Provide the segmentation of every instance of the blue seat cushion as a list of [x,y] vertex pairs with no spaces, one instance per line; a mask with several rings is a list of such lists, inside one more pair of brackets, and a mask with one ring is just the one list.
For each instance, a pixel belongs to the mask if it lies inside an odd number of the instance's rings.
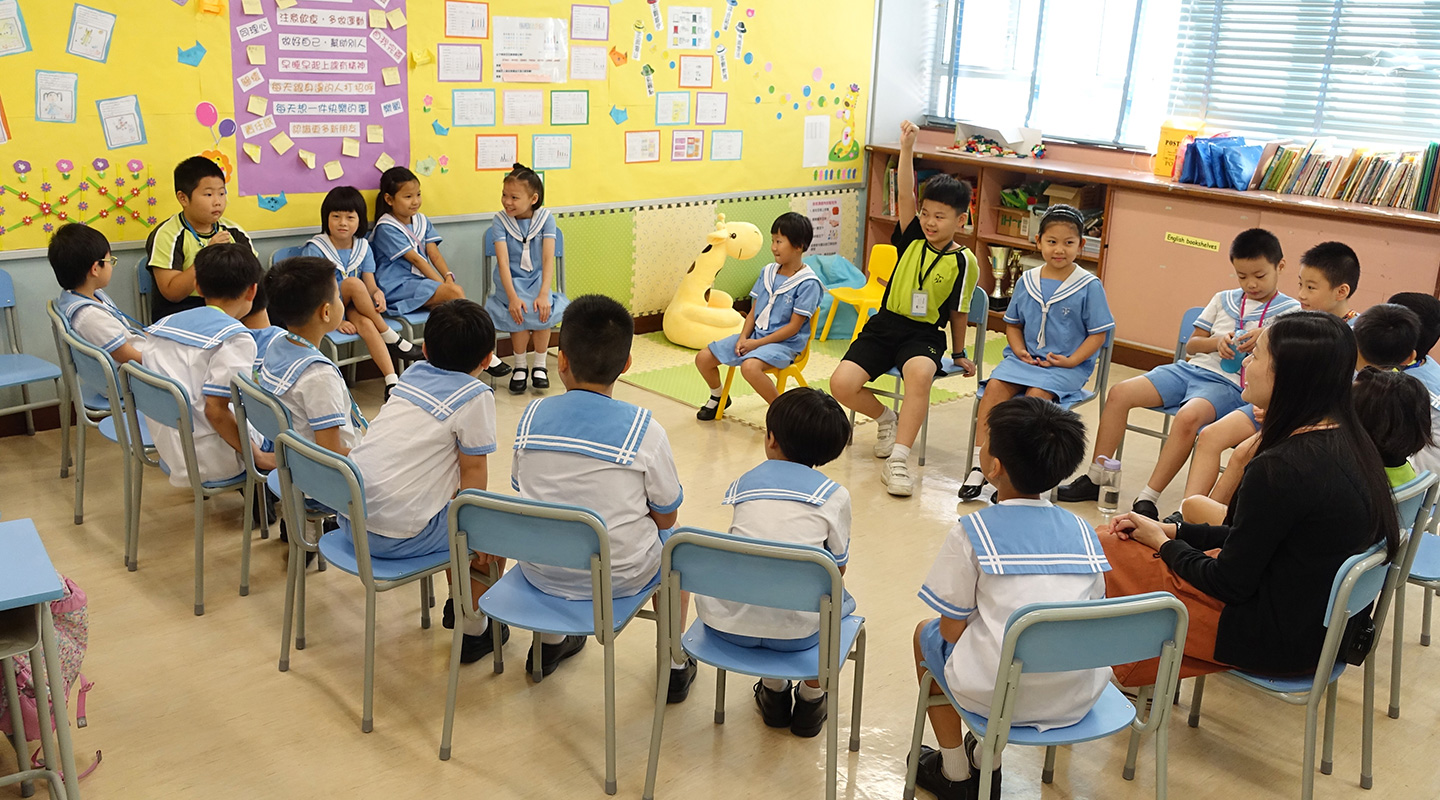
[[[819,644],[804,650],[784,652],[761,648],[744,647],[717,636],[697,619],[682,636],[683,649],[699,661],[727,671],[762,677],[793,680],[811,680],[818,678]],[[840,654],[841,663],[852,648],[865,617],[850,615],[841,619]]]
[[1440,536],[1424,534],[1420,540],[1410,575],[1410,580],[1425,582],[1435,582],[1440,581]]
[[[1050,746],[1085,742],[1109,736],[1126,728],[1136,718],[1135,706],[1112,684],[1107,684],[1095,705],[1085,717],[1073,725],[1041,731],[1032,726],[1011,726],[1007,743],[1031,746]],[[959,713],[966,725],[978,736],[984,737],[988,721],[986,717],[959,708]],[[947,689],[946,696],[954,702]]]
[[[113,415],[99,422],[97,427],[102,436],[113,442],[119,442],[116,433],[116,419]],[[154,448],[153,439],[148,429],[147,419],[142,415],[138,418],[140,430],[141,442],[147,448]]]
[[111,410],[108,398],[104,395],[96,392],[85,391],[81,401],[87,410],[99,412],[108,412]]
[[[307,519],[315,519],[333,515],[334,511],[312,499],[306,498],[306,507]],[[278,470],[273,470],[266,475],[265,485],[276,498],[282,497]]]
[[[390,582],[402,580],[433,571],[449,565],[449,555],[447,551],[418,557],[401,559],[371,558],[372,574],[376,580]],[[319,550],[328,562],[343,571],[358,576],[358,563],[351,535],[337,530],[324,534],[319,541]]]
[[61,374],[59,367],[43,359],[25,354],[0,354],[0,387],[16,386],[59,378]]
[[[1254,674],[1234,669],[1230,674],[1241,680],[1257,687],[1271,692],[1293,694],[1310,692],[1313,684],[1313,675],[1307,675],[1288,677],[1277,677]],[[1341,661],[1335,664],[1331,671],[1327,685],[1337,680],[1345,670],[1347,666],[1345,662]]]
[[[533,632],[568,635],[593,635],[595,631],[593,604],[591,600],[569,600],[544,593],[529,582],[519,568],[512,568],[478,600],[479,610],[497,620]],[[613,598],[614,628],[616,632],[623,629],[655,592],[659,583],[658,572],[655,580],[635,595]]]

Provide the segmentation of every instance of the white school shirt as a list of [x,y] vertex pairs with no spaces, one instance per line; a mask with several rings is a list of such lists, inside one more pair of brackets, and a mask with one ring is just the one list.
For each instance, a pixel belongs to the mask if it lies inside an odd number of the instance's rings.
[[[1030,603],[1102,599],[1106,595],[1103,572],[991,574],[983,569],[965,526],[988,520],[987,537],[1023,537],[1031,541],[1049,533],[1069,535],[1068,542],[1081,552],[1076,558],[1105,560],[1096,535],[1083,520],[1042,500],[1013,499],[962,518],[947,535],[920,592],[921,599],[944,616],[964,620],[968,623],[943,668],[945,679],[960,706],[973,713],[988,714],[993,696],[1006,624],[1015,610]],[[1089,712],[1110,679],[1109,667],[1083,671],[1052,673],[1027,673],[1023,678],[1012,725],[1032,725],[1042,730],[1075,724]],[[1044,509],[1055,525],[1007,525],[1008,509]]]
[[[217,309],[207,306],[173,314],[150,328],[144,355],[145,367],[178,381],[186,390],[192,406],[193,439],[197,462],[202,482],[223,481],[243,473],[244,467],[239,453],[214,430],[205,415],[206,396],[223,397],[228,401],[231,396],[230,383],[235,374],[250,375],[256,356],[255,340],[240,323]],[[169,470],[169,480],[173,486],[185,488],[190,485],[179,430],[150,421],[149,428],[158,453]],[[205,349],[172,340],[155,332],[161,324],[185,325],[189,315],[198,315],[211,327],[223,331],[224,341],[212,349]],[[233,329],[224,320],[234,322]]]
[[[851,522],[851,503],[848,491],[811,468],[790,462],[767,461],[738,480],[727,491],[724,503],[735,507],[730,534],[752,539],[814,546],[830,551],[839,566],[847,565]],[[726,633],[768,639],[803,639],[819,632],[819,613],[778,609],[695,595],[696,614],[707,626]],[[788,486],[809,493],[805,499],[775,499],[785,491],[776,492],[765,490]]]
[[[496,450],[494,395],[487,386],[467,374],[444,371],[420,361],[406,370],[392,396],[369,426],[365,437],[349,454],[364,476],[368,532],[396,539],[414,538],[450,501],[458,490],[460,477],[459,454],[488,455]],[[442,408],[443,419],[405,396],[401,387],[419,385]],[[451,409],[444,400],[455,395],[468,398]]]
[[[593,512],[605,523],[611,544],[612,590],[615,596],[633,596],[657,577],[662,547],[657,526],[648,512],[668,513],[677,510],[684,498],[667,435],[659,423],[644,414],[648,423],[628,465],[576,452],[534,449],[525,445],[526,422],[541,404],[553,403],[578,418],[593,419],[592,407],[639,411],[636,407],[591,392],[577,391],[535,400],[521,418],[512,465],[512,486],[523,498],[579,506]],[[590,571],[519,562],[525,577],[542,592],[567,599],[592,599]]]
[[[1280,315],[1300,310],[1299,301],[1277,291],[1269,302],[1258,302],[1247,299],[1242,289],[1237,288],[1220,292],[1213,296],[1193,326],[1212,336],[1233,334],[1242,329],[1246,332],[1270,325]],[[1223,360],[1217,351],[1190,356],[1189,363],[1222,376],[1239,387],[1241,374],[1225,372],[1221,365]]]
[[61,313],[65,313],[67,299],[76,304],[69,317],[70,326],[80,338],[108,353],[112,353],[126,343],[141,350],[146,340],[142,334],[127,325],[113,301],[101,290],[97,290],[96,295],[98,302],[90,301],[71,291],[63,292],[57,306]]
[[261,366],[258,377],[260,385],[275,395],[290,414],[292,428],[301,438],[315,442],[314,431],[338,428],[342,447],[353,449],[361,438],[352,419],[352,398],[339,369],[310,346],[297,344],[282,335],[274,338],[261,358]]

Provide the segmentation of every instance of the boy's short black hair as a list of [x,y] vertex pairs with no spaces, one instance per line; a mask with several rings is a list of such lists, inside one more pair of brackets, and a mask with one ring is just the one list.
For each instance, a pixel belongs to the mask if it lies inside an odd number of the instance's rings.
[[334,266],[329,260],[317,257],[301,256],[283,260],[270,269],[261,283],[266,295],[276,298],[268,304],[272,323],[287,329],[305,324],[321,306],[330,305],[338,291]]
[[438,369],[471,374],[487,360],[494,349],[496,337],[494,324],[490,316],[480,304],[466,298],[457,298],[432,309],[426,325],[425,352],[428,361]]
[[1413,311],[1401,305],[1385,303],[1367,308],[1354,322],[1353,329],[1359,353],[1368,365],[1383,368],[1398,368],[1407,364],[1419,336],[1421,325],[1419,318]]
[[266,290],[265,285],[265,279],[268,272],[262,265],[261,275],[256,284],[256,291],[252,301],[250,311],[246,314],[246,318],[269,310],[269,295]]
[[199,294],[208,300],[230,300],[242,297],[251,286],[257,286],[262,277],[261,263],[247,244],[228,243],[210,245],[201,249],[194,259],[195,279]]
[[813,239],[813,225],[809,218],[796,212],[786,212],[775,219],[770,230],[770,234],[779,234],[785,237],[791,245],[803,251],[808,249]]
[[784,392],[769,407],[766,417],[766,428],[787,460],[813,468],[831,462],[843,452],[849,441],[851,427],[846,412],[834,398],[819,389],[807,387],[797,387]]
[[578,381],[590,384],[612,385],[624,370],[630,355],[634,329],[632,316],[620,303],[606,296],[591,294],[575,298],[565,310],[559,338],[559,349],[566,355],[571,372]]
[[1356,414],[1375,445],[1385,466],[1398,467],[1408,458],[1433,443],[1429,392],[1419,380],[1406,373],[1367,367],[1356,376],[1352,392]]
[[47,250],[47,258],[62,289],[73,290],[84,284],[92,267],[110,253],[110,245],[105,236],[98,230],[77,222],[71,222],[60,227],[52,237]]
[[1301,265],[1320,271],[1333,289],[1348,284],[1351,298],[1358,289],[1358,282],[1360,278],[1360,263],[1354,250],[1346,244],[1336,241],[1331,241],[1318,244],[1306,251],[1301,258]]
[[1388,303],[1404,306],[1416,314],[1420,322],[1420,332],[1415,349],[1417,358],[1424,358],[1440,341],[1440,300],[1431,295],[1420,292],[1402,292],[1394,295],[1388,299]]
[[367,208],[365,199],[358,189],[350,186],[344,186],[331,189],[323,199],[320,212],[322,233],[329,234],[328,223],[330,214],[336,212],[354,212],[358,218],[358,227],[354,238],[364,237],[368,231]]
[[1084,425],[1076,414],[1050,401],[1028,396],[1017,396],[992,408],[988,417],[990,436],[988,448],[990,454],[1001,462],[1014,488],[1024,494],[1044,494],[1073,473],[1085,459],[1086,435]]
[[174,173],[174,190],[188,196],[192,194],[203,178],[212,177],[225,181],[225,173],[218,164],[208,158],[196,155],[185,159],[175,166]]
[[919,197],[919,203],[929,200],[949,206],[956,212],[957,216],[962,216],[969,212],[971,196],[971,189],[969,184],[950,175],[942,173],[933,176],[922,185]]
[[1283,251],[1279,238],[1269,231],[1261,228],[1253,228],[1240,232],[1232,242],[1229,252],[1229,260],[1262,258],[1271,265],[1278,265],[1283,259]]

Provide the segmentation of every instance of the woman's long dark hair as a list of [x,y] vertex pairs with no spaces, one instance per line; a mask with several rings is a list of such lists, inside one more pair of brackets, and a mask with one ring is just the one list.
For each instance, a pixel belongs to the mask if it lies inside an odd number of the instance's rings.
[[1359,480],[1365,492],[1372,526],[1370,543],[1385,541],[1389,558],[1395,559],[1399,544],[1399,528],[1391,493],[1378,450],[1357,417],[1352,400],[1352,380],[1358,349],[1352,330],[1337,317],[1323,312],[1297,312],[1278,318],[1267,330],[1268,349],[1274,373],[1273,389],[1265,415],[1257,455],[1284,441],[1299,428],[1328,420],[1338,424],[1338,437],[1333,437],[1334,458],[1342,463],[1353,458],[1360,468]]

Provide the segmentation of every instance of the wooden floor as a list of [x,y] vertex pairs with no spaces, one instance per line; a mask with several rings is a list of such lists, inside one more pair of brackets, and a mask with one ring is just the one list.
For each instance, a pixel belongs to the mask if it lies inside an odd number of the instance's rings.
[[[603,773],[602,651],[594,644],[539,685],[523,674],[525,636],[511,640],[504,675],[493,675],[489,659],[463,668],[453,759],[438,761],[450,632],[418,625],[418,589],[380,596],[374,733],[359,732],[364,594],[357,580],[334,569],[310,577],[307,649],[293,653],[289,673],[276,671],[285,569],[284,546],[274,540],[255,543],[251,595],[237,596],[241,498],[226,495],[207,504],[206,616],[192,616],[191,498],[153,471],[146,475],[139,572],[122,567],[122,512],[118,447],[92,436],[84,525],[72,524],[73,480],[58,479],[58,432],[0,439],[0,511],[6,519],[33,517],[54,562],[90,594],[91,633],[85,675],[96,683],[89,700],[89,727],[74,733],[82,760],[103,749],[104,763],[81,784],[85,798],[423,797],[432,798],[602,798]],[[912,499],[893,499],[883,491],[871,449],[874,426],[861,427],[854,446],[824,470],[853,493],[854,527],[848,585],[868,620],[869,644],[860,753],[843,753],[851,687],[848,667],[840,700],[842,733],[840,794],[850,798],[899,798],[916,692],[910,641],[915,622],[931,614],[915,593],[954,518],[972,402],[968,398],[932,410],[929,453]],[[743,676],[731,677],[725,725],[712,723],[715,673],[703,667],[689,701],[668,711],[657,798],[823,797],[823,737],[804,741],[762,725]],[[1303,712],[1217,679],[1208,690],[1202,728],[1185,726],[1189,686],[1171,728],[1169,786],[1171,798],[1227,800],[1298,796]],[[1418,646],[1419,593],[1412,590],[1405,653],[1407,692],[1400,721],[1384,717],[1390,654],[1388,630],[1381,651],[1374,791],[1358,788],[1361,675],[1353,670],[1341,680],[1335,775],[1316,775],[1317,798],[1440,798],[1439,653]],[[617,397],[648,406],[670,434],[686,493],[680,523],[724,530],[731,515],[719,502],[728,483],[763,458],[761,434],[738,423],[698,424],[690,408],[621,384]],[[1154,796],[1154,751],[1147,739],[1135,782],[1120,779],[1126,744],[1122,736],[1061,750],[1053,786],[1040,785],[1040,752],[1014,747],[1005,752],[1005,798],[1145,798]],[[654,634],[651,622],[638,619],[617,641],[619,796],[640,797],[653,712]],[[502,391],[497,399],[501,448],[490,463],[491,484],[505,492],[514,428],[526,401]],[[1155,441],[1132,435],[1125,465],[1126,503],[1139,490],[1155,458]],[[371,381],[356,390],[362,407],[371,415],[378,410],[379,384]],[[0,771],[14,769],[13,753],[0,746]],[[1162,512],[1177,507],[1178,487],[1163,496]],[[1094,518],[1093,506],[1071,507]]]

